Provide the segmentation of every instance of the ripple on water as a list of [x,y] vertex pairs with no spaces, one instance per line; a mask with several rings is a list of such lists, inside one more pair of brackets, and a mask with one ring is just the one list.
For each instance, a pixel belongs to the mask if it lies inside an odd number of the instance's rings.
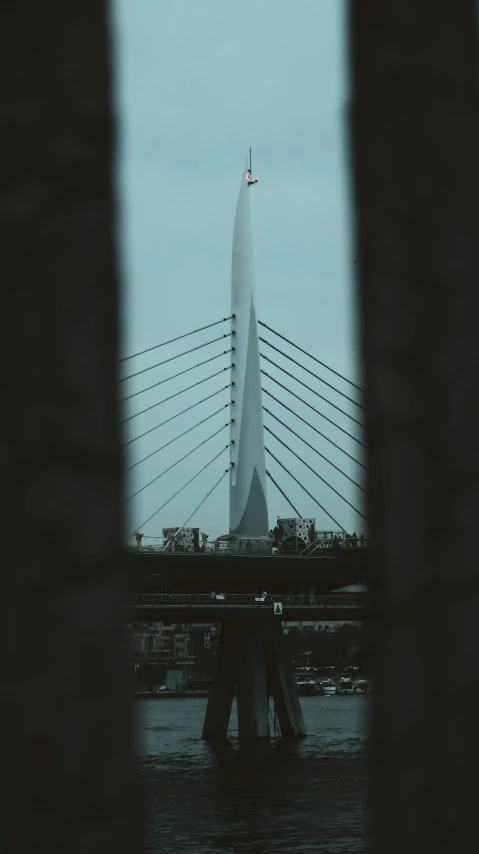
[[233,710],[228,743],[220,745],[207,744],[200,739],[206,703],[204,699],[138,700],[135,705],[137,715],[139,780],[145,800],[145,851],[152,852],[196,851],[200,854],[274,854],[278,852],[329,852],[364,852],[367,846],[366,788],[368,775],[367,730],[368,697],[363,695],[302,698],[301,702],[309,738],[291,744],[275,740],[242,746],[237,739],[237,716]]

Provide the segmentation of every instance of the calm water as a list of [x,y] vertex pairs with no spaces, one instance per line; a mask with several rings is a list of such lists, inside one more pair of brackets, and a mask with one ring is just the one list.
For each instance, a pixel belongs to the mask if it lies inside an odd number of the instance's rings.
[[206,703],[205,699],[136,700],[135,707],[138,721],[140,782],[146,803],[145,832],[145,852],[166,853],[184,851],[206,854],[266,854],[273,852],[364,852],[367,847],[367,795],[368,769],[366,734],[370,698],[362,695],[331,696],[300,698],[309,738],[287,745],[278,740],[246,746],[238,744],[236,709],[232,714],[229,743],[221,746],[206,745],[200,738]]

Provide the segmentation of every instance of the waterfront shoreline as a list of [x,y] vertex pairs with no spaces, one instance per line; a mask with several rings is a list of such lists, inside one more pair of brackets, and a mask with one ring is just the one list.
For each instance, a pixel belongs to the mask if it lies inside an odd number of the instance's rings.
[[[134,692],[133,699],[176,699],[180,698],[201,699],[208,699],[210,693],[208,689],[204,691],[183,691],[145,692]],[[319,697],[368,695],[371,692],[356,691],[358,692],[340,692],[334,694],[317,692],[305,693],[297,693],[300,698],[308,697]]]
[[172,691],[150,692],[134,692],[133,697],[136,699],[159,699],[190,698],[208,698],[210,693],[208,689],[203,691]]

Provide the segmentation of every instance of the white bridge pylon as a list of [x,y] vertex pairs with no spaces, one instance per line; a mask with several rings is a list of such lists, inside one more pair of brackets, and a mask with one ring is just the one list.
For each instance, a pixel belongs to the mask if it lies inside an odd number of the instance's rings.
[[232,410],[231,445],[230,500],[230,536],[268,540],[269,530],[268,518],[261,381],[259,346],[256,307],[255,277],[249,195],[252,190],[243,172],[236,210],[233,239],[232,260],[231,303],[234,354],[232,376],[234,383],[231,390]]

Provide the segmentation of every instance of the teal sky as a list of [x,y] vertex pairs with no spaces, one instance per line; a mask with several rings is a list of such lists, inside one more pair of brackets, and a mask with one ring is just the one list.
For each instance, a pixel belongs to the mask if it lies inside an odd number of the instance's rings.
[[[353,292],[346,112],[347,94],[345,7],[337,0],[245,0],[240,4],[217,0],[115,0],[113,6],[118,137],[119,243],[123,277],[123,353],[129,355],[230,314],[231,250],[234,212],[247,148],[253,147],[253,172],[261,180],[251,191],[258,317],[346,376],[357,380],[356,312]],[[227,428],[173,470],[128,503],[128,534],[144,521],[228,442]],[[127,479],[126,495],[132,494],[224,424],[228,418],[226,410],[132,470]],[[227,451],[143,529],[145,535],[160,535],[163,527],[182,525],[228,465]],[[345,528],[359,532],[365,527],[358,515],[270,436],[265,443]],[[129,446],[127,466],[141,459],[228,402],[227,391]],[[227,372],[125,424],[125,440],[133,438],[228,383]],[[361,508],[361,492],[267,415],[264,421],[355,506]],[[125,418],[228,365],[227,356],[128,401]],[[220,342],[121,384],[121,397],[143,389],[229,347]],[[228,531],[228,482],[227,477],[189,522],[214,536]],[[267,466],[304,517],[316,517],[319,529],[337,528],[276,463],[267,457]],[[357,481],[362,470],[284,410],[265,401],[266,405]],[[123,364],[125,373],[135,372],[228,331],[226,324]],[[266,379],[264,385],[355,457],[361,448]],[[299,386],[296,392],[352,433],[354,424]],[[268,498],[271,525],[278,517],[295,515],[270,482]],[[293,366],[301,379],[359,418],[362,413]],[[335,385],[332,376],[300,355],[299,360]],[[263,351],[290,370],[286,360],[263,347]],[[270,366],[269,370],[286,384],[293,383]],[[282,349],[285,345],[265,334]]]

